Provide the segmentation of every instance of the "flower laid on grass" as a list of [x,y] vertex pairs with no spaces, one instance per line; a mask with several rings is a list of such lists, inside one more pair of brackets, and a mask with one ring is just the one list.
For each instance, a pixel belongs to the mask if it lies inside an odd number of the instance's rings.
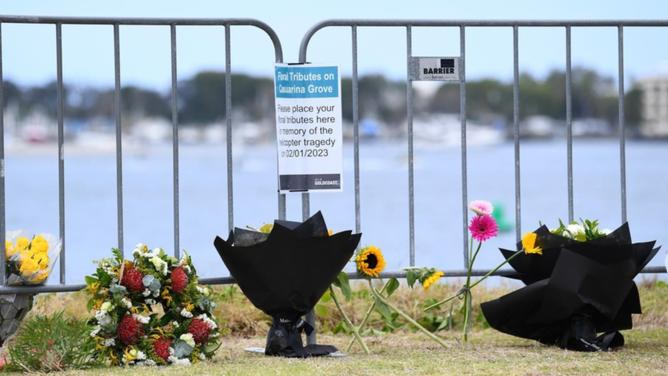
[[362,248],[355,257],[355,261],[358,272],[362,275],[368,278],[378,278],[385,267],[386,263],[383,255],[379,248],[373,245]]
[[188,254],[178,260],[158,248],[151,250],[144,244],[138,244],[133,252],[133,261],[124,260],[119,250],[112,250],[114,257],[99,261],[96,273],[86,277],[87,290],[90,294],[89,309],[94,310],[93,328],[89,335],[95,343],[94,357],[112,365],[135,365],[188,364],[212,357],[219,346],[219,330],[212,311],[216,304],[211,300],[209,289],[199,285],[196,271]]
[[[470,202],[469,207],[475,214],[468,227],[470,234],[465,285],[454,295],[431,305],[424,309],[429,310],[463,296],[464,322],[464,327],[463,338],[465,343],[468,339],[469,325],[473,301],[472,289],[507,263],[514,257],[524,252],[529,253],[540,254],[540,248],[535,241],[535,237],[532,239],[531,235],[525,235],[528,247],[514,254],[475,282],[471,281],[473,266],[484,242],[498,235],[498,226],[494,218],[491,214],[494,209],[492,204],[487,201],[478,200]],[[473,252],[474,239],[477,243],[476,249]]]
[[25,236],[19,231],[7,232],[5,244],[5,253],[7,261],[6,268],[7,284],[15,286],[26,285],[41,285],[46,283],[47,279],[54,264],[58,257],[61,246],[60,242],[51,235],[40,234],[30,237]]
[[[399,288],[399,281],[395,278],[390,278],[379,291],[374,286],[372,280],[379,277],[386,265],[385,259],[380,248],[372,245],[362,248],[354,258],[358,273],[367,280],[371,292],[374,299],[372,303],[366,312],[359,326],[355,327],[347,318],[344,313],[344,319],[351,328],[355,338],[359,337],[358,341],[368,354],[368,349],[361,339],[359,332],[367,322],[371,313],[375,310],[380,313],[386,321],[394,321],[393,311],[407,321],[417,329],[442,346],[448,348],[447,344],[440,338],[430,332],[410,316],[391,303],[388,299]],[[343,292],[348,291],[347,299],[350,295],[347,277],[343,272],[335,283]],[[333,290],[331,290],[331,294],[337,307],[341,310]],[[432,277],[431,285],[439,278],[430,276],[425,277],[425,279]],[[353,341],[348,345],[347,352],[352,348]]]

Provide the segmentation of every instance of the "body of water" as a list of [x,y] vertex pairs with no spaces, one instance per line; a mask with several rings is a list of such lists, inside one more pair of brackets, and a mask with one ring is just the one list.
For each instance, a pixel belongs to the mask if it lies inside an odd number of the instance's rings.
[[[67,262],[67,283],[79,283],[95,269],[92,261],[110,255],[110,248],[116,245],[116,174],[114,153],[77,153],[65,145],[65,178]],[[463,267],[460,149],[423,145],[415,145],[415,213],[416,265],[452,269]],[[225,145],[183,145],[180,149],[180,205],[181,247],[190,252],[202,278],[228,275],[212,244],[214,237],[228,235]],[[361,204],[362,244],[376,244],[384,250],[390,270],[408,266],[409,258],[407,145],[403,143],[369,143],[361,145]],[[172,165],[171,145],[147,147],[124,155],[123,164],[124,227],[126,255],[138,241],[173,251]],[[8,230],[24,229],[29,232],[58,233],[58,194],[57,153],[54,145],[52,152],[8,154],[6,160],[6,222]],[[628,214],[634,241],[657,240],[659,245],[668,241],[668,148],[665,143],[627,142]],[[558,218],[568,219],[566,144],[562,141],[526,141],[521,148],[522,226],[523,232],[538,227],[539,221],[556,226]],[[615,228],[621,224],[619,144],[611,140],[576,140],[574,144],[574,204],[576,217],[600,219],[602,227]],[[234,217],[236,226],[259,226],[274,219],[277,215],[275,150],[273,145],[243,146],[234,156]],[[510,223],[514,224],[514,171],[513,144],[506,143],[492,146],[469,147],[468,152],[468,199],[487,199],[502,206]],[[336,231],[355,228],[352,145],[345,145],[344,191],[340,193],[313,193],[311,211],[322,210],[330,228]],[[497,247],[513,247],[515,235],[514,229],[487,243],[476,264],[480,268],[492,267],[502,260]],[[300,194],[288,196],[288,218],[301,219]],[[666,255],[664,249],[650,265],[662,265]],[[57,283],[55,272],[50,283]]]

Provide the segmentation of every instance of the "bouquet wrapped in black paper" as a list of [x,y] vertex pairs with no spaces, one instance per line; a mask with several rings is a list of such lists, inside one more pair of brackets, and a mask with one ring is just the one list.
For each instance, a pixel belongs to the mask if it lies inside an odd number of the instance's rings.
[[490,325],[501,332],[577,351],[604,351],[623,346],[625,337],[618,331],[632,328],[632,313],[641,313],[640,299],[633,279],[656,254],[660,248],[654,248],[655,242],[632,243],[629,227],[627,223],[612,232],[599,230],[597,221],[583,221],[583,224],[561,225],[558,229],[550,231],[545,225],[525,235],[516,249],[525,251],[518,254],[514,251],[500,249],[517,273],[513,277],[522,280],[526,286],[500,298],[481,305],[482,311]]
[[256,307],[272,317],[273,322],[268,335],[264,354],[290,357],[322,356],[337,351],[336,347],[324,345],[313,345],[303,346],[301,334],[304,330],[308,334],[312,328],[300,318],[312,309],[350,259],[362,235],[346,231],[330,235],[322,215],[319,211],[303,223],[276,220],[269,233],[235,228],[226,241],[217,236],[214,244],[223,261],[243,292]]

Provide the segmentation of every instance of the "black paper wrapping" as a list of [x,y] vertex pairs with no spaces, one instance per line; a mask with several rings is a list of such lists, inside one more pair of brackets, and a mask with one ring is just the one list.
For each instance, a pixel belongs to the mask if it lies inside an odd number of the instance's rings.
[[[655,242],[632,243],[629,227],[626,223],[606,236],[596,240],[581,242],[553,234],[544,225],[536,230],[538,244],[542,249],[542,255],[532,254],[520,254],[509,262],[518,274],[511,277],[521,279],[527,286],[499,298],[481,305],[482,311],[490,325],[501,332],[574,350],[585,351],[606,350],[624,345],[623,336],[617,331],[632,328],[631,314],[641,312],[638,291],[633,279],[656,254],[660,248],[654,248]],[[501,249],[501,253],[507,258],[516,252]],[[521,242],[516,249],[522,249]]]
[[309,326],[301,321],[301,317],[312,309],[350,259],[360,240],[361,235],[346,231],[329,236],[323,215],[319,212],[304,222],[275,221],[271,232],[267,234],[236,228],[226,241],[217,236],[214,244],[220,256],[242,291],[255,306],[273,318],[273,324],[269,333],[265,353],[269,355],[278,355],[296,357],[323,355],[337,350],[333,347],[313,346],[301,348],[301,331],[310,331]]

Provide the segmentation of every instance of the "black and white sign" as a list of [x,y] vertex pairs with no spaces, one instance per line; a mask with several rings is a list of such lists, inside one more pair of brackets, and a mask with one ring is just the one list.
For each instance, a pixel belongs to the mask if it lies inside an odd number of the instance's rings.
[[322,191],[340,191],[342,187],[343,155],[342,122],[340,79],[338,66],[334,66],[303,64],[297,65],[277,64],[275,68],[275,94],[278,159],[279,189],[282,193],[289,192]]
[[411,57],[411,80],[418,81],[460,81],[460,57]]

